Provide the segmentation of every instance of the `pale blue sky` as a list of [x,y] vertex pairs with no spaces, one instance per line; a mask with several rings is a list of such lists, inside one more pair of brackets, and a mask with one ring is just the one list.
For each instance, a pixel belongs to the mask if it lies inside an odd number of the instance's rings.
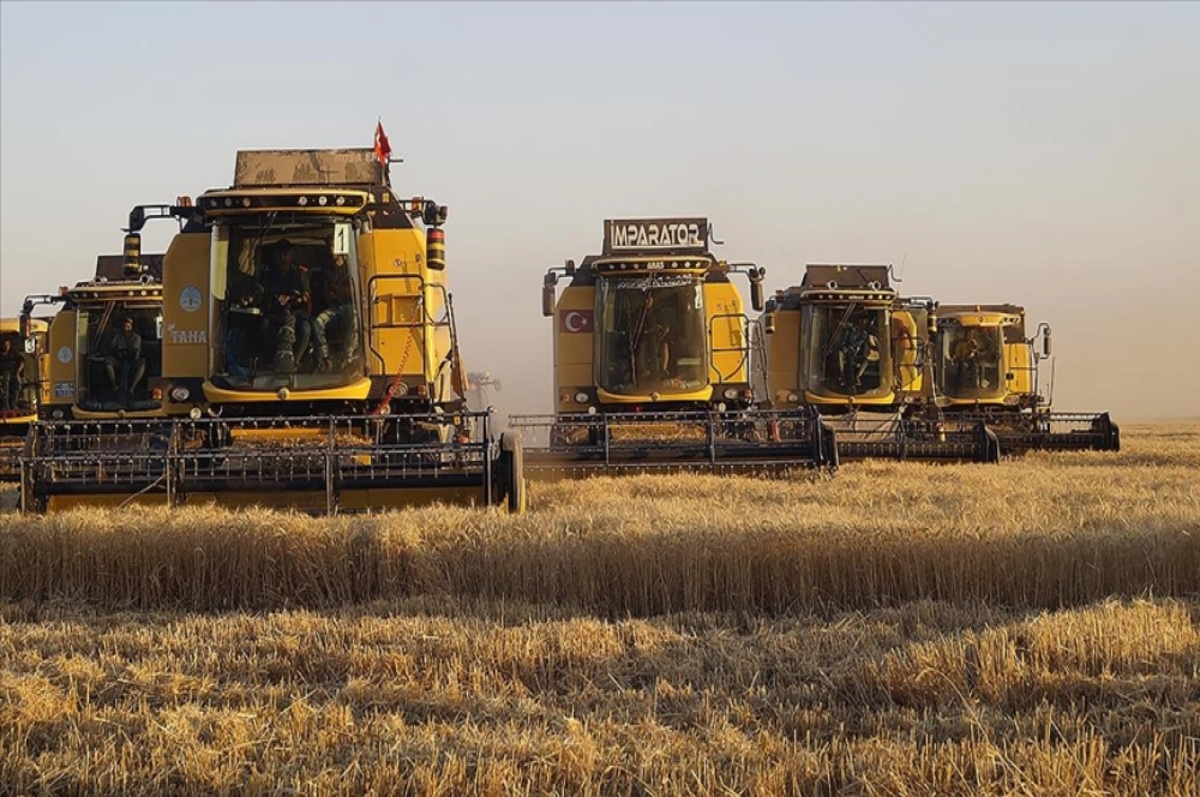
[[[502,377],[506,389],[494,397],[503,413],[549,408],[551,323],[539,315],[539,285],[546,266],[595,251],[606,216],[708,215],[728,257],[766,265],[768,289],[798,283],[805,262],[905,262],[903,290],[953,302],[1018,302],[1055,327],[1057,405],[1064,409],[1110,409],[1124,417],[1200,415],[1200,4],[547,3],[513,4],[0,3],[0,7],[0,315],[15,315],[23,296],[89,277],[97,253],[117,253],[129,208],[229,184],[237,148],[368,146],[379,115],[403,164],[392,167],[400,191],[431,196],[452,209],[447,231],[451,279],[468,367]],[[163,222],[146,235],[149,248],[164,248],[171,226]]]

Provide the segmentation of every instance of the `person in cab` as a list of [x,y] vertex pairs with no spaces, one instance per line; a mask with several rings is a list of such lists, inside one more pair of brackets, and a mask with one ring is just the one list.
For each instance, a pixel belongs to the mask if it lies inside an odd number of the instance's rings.
[[12,339],[7,337],[0,341],[0,412],[18,411],[21,382],[24,374],[25,366],[24,359],[19,351],[14,348]]
[[311,335],[311,321],[308,308],[312,296],[307,266],[293,263],[294,253],[292,244],[286,239],[282,239],[275,245],[275,261],[264,274],[263,285],[267,312],[263,322],[263,338],[275,342],[273,369],[276,374],[290,374],[295,372],[308,349]]
[[142,338],[135,330],[133,317],[126,316],[122,322],[122,328],[113,335],[110,345],[110,353],[105,359],[105,369],[113,392],[117,395],[119,403],[126,406],[130,404],[133,394],[145,373],[146,365],[142,350]]
[[345,255],[334,254],[332,268],[325,270],[322,294],[325,308],[314,318],[313,329],[318,361],[318,370],[325,372],[333,368],[326,330],[332,322],[339,327],[345,337],[345,343],[340,361],[342,368],[357,358],[358,342],[358,326],[353,304],[353,285]]

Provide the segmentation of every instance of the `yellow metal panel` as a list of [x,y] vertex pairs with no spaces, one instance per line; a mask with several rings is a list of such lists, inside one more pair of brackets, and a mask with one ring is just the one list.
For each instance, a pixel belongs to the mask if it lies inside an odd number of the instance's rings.
[[325,401],[330,400],[365,401],[369,393],[371,384],[369,379],[363,378],[347,386],[308,391],[300,390],[289,391],[287,399],[280,399],[276,392],[256,391],[242,391],[221,389],[207,380],[203,385],[204,395],[208,401],[219,403],[258,403],[288,401]]
[[1013,378],[1007,382],[1008,393],[1020,395],[1033,395],[1034,388],[1033,370],[1035,366],[1031,354],[1031,347],[1025,342],[1005,344],[1005,366],[1008,372]]
[[[659,401],[684,402],[708,402],[713,396],[713,389],[711,385],[699,390],[671,392],[664,391],[659,394]],[[602,402],[618,404],[651,404],[653,400],[649,394],[635,395],[613,394],[598,388],[597,394]]]
[[47,366],[44,372],[47,380],[47,389],[46,406],[69,406],[74,402],[76,390],[76,327],[77,313],[72,309],[61,309],[51,321],[47,347],[48,351]]
[[707,322],[706,327],[712,330],[708,343],[711,347],[710,378],[713,383],[749,383],[749,378],[747,353],[745,349],[747,342],[744,327],[745,323],[742,299],[735,285],[729,282],[704,283],[704,293]]
[[922,372],[917,366],[920,331],[912,314],[904,310],[897,310],[892,313],[892,335],[893,357],[897,367],[898,391],[918,394],[922,388]]
[[565,403],[559,402],[559,393],[566,388],[573,394],[578,388],[594,387],[595,383],[593,363],[594,349],[594,335],[592,331],[570,332],[566,330],[566,314],[573,312],[594,312],[595,300],[595,288],[591,286],[567,286],[559,297],[553,319],[555,404],[559,411],[577,411],[583,408],[572,401]]
[[184,377],[203,378],[209,374],[210,353],[216,342],[211,340],[209,323],[211,307],[209,233],[180,233],[174,237],[164,257],[163,278],[163,316],[162,375],[167,379]]
[[[893,404],[896,400],[894,391],[875,397],[861,396],[855,396],[852,403],[857,406],[879,406]],[[804,400],[807,404],[820,405],[848,405],[852,402],[846,397],[828,396],[828,397],[805,391]]]
[[[762,397],[778,405],[795,406],[803,394],[800,383],[800,352],[801,312],[797,310],[781,310],[775,313],[775,332],[765,337],[768,385],[771,395]],[[786,397],[791,393],[797,395],[797,401],[789,402]]]
[[[421,231],[415,229],[375,230],[359,236],[359,245],[363,287],[368,305],[368,341],[374,352],[367,355],[370,374],[393,376],[399,374],[432,378],[430,371],[439,361],[439,341],[434,340],[430,319],[438,319],[443,315],[444,301],[441,289],[430,286],[430,273],[425,264],[425,240]],[[442,345],[448,351],[448,337]]]
[[[78,419],[85,420],[112,420],[117,414],[113,412],[101,412],[87,411],[75,406],[73,410],[73,416]],[[164,414],[162,410],[149,410],[139,411],[125,410],[121,416],[123,419],[141,419],[161,417]]]

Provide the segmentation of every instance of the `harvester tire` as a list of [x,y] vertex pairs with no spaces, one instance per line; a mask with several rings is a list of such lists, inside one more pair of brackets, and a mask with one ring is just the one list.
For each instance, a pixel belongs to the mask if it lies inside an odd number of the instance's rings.
[[522,513],[526,507],[526,485],[524,477],[523,452],[522,440],[519,434],[514,432],[503,432],[500,439],[499,472],[499,494],[505,498],[508,511],[515,514]]

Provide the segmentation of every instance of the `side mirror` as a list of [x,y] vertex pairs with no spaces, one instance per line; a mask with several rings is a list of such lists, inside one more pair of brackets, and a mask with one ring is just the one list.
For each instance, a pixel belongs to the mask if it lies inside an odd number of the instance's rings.
[[773,310],[766,312],[763,316],[763,326],[764,334],[774,334],[776,330],[776,315]]
[[551,317],[554,315],[556,295],[556,285],[557,279],[553,273],[548,273],[545,278],[543,286],[542,303],[542,312],[545,317]]
[[141,273],[140,252],[140,233],[128,233],[124,239],[124,260],[123,267],[124,273],[128,276],[135,276]]
[[493,381],[493,386],[497,392],[502,392],[502,387],[501,380],[498,379]]
[[751,272],[750,281],[751,304],[755,311],[762,311],[764,308],[764,298],[763,277],[766,270],[755,270]]
[[1043,337],[1043,356],[1048,357],[1051,355],[1052,346],[1051,345],[1051,332],[1048,326]]

